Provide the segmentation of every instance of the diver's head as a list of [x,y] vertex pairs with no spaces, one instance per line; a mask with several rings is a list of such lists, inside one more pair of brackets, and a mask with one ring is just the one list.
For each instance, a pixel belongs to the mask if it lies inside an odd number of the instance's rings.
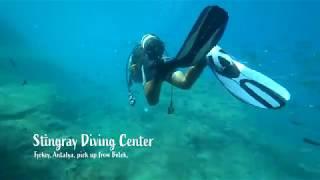
[[156,36],[151,34],[148,34],[144,35],[141,41],[141,43],[142,47],[147,54],[150,59],[157,60],[162,58],[163,54],[165,49],[163,41],[159,40],[161,39]]

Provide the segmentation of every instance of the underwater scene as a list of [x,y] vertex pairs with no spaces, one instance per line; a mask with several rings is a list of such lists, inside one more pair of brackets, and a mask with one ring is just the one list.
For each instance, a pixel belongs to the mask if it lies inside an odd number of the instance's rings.
[[[178,180],[320,180],[320,43],[319,39],[320,25],[320,2],[315,0],[246,0],[242,1],[220,0],[96,0],[92,1],[58,0],[1,0],[0,6],[0,180],[155,180],[159,179]],[[162,84],[160,98],[148,94],[156,85],[149,83],[158,75],[155,71],[142,73],[143,83],[128,84],[128,59],[132,59],[133,49],[138,45],[145,51],[149,40],[160,38],[165,47],[164,54],[176,60],[186,52],[191,52],[193,62],[183,67],[175,68]],[[199,67],[195,59],[208,52],[206,41],[213,46],[218,45],[231,55],[222,54],[208,58],[212,66],[206,64],[193,85],[180,87],[169,85],[178,70],[186,74],[182,79],[188,79],[188,68]],[[217,70],[229,58],[227,65],[234,65],[233,75],[224,70],[230,66]],[[212,23],[220,23],[217,11],[225,18],[216,29]],[[191,51],[199,47],[199,51]],[[142,70],[148,66],[142,65]],[[154,35],[143,36],[150,33]]]

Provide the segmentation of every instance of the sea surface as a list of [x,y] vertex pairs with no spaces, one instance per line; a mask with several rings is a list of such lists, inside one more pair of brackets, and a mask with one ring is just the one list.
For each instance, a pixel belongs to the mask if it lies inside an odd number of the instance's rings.
[[[319,68],[320,52],[319,34],[320,30],[320,2],[316,0],[246,0],[242,1],[172,0],[96,0],[92,1],[60,0],[0,0],[0,179],[7,180],[132,180],[155,180],[159,179],[176,180],[320,180],[320,72]],[[208,5],[218,5],[229,12],[229,22],[219,45],[245,65],[265,74],[287,88],[291,94],[291,99],[285,107],[275,110],[259,109],[241,102],[231,95],[207,68],[191,90],[173,89],[174,114],[166,114],[171,96],[171,85],[163,84],[159,105],[151,107],[146,102],[141,85],[134,86],[138,101],[134,107],[129,106],[125,72],[129,54],[145,33],[157,34],[166,44],[166,52],[168,56],[175,56],[201,11]],[[34,151],[55,152],[54,147],[33,147],[33,134],[39,134],[57,138],[79,138],[81,134],[87,134],[118,139],[121,133],[133,138],[141,136],[154,139],[152,147],[138,147],[116,148],[117,152],[125,152],[128,158],[38,159],[34,158]],[[107,151],[106,147],[87,147],[74,149],[63,147],[61,152],[77,153]]]

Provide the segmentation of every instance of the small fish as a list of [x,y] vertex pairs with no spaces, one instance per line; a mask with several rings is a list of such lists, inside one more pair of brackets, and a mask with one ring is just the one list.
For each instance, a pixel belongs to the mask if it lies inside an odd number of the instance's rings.
[[28,81],[26,80],[22,80],[24,81],[20,84],[23,86],[27,85],[28,83]]
[[318,141],[313,140],[308,138],[303,138],[303,140],[305,143],[317,146],[320,146],[320,142]]
[[11,57],[9,60],[11,66],[15,68],[16,67],[16,63]]
[[295,120],[289,120],[291,124],[295,125],[296,126],[301,126],[304,124],[302,122]]

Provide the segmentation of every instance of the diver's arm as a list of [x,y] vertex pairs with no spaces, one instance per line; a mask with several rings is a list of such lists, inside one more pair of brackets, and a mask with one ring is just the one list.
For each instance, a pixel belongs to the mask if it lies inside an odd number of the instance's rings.
[[144,90],[145,96],[149,105],[154,105],[158,104],[159,100],[160,93],[161,89],[162,82],[157,80],[149,80],[151,81],[147,81],[144,85]]
[[149,105],[155,105],[158,103],[161,89],[161,85],[163,81],[162,73],[161,73],[163,69],[161,69],[161,64],[164,64],[160,62],[158,63],[152,63],[149,61],[144,61],[144,63],[141,68],[143,77],[144,93],[146,98]]

